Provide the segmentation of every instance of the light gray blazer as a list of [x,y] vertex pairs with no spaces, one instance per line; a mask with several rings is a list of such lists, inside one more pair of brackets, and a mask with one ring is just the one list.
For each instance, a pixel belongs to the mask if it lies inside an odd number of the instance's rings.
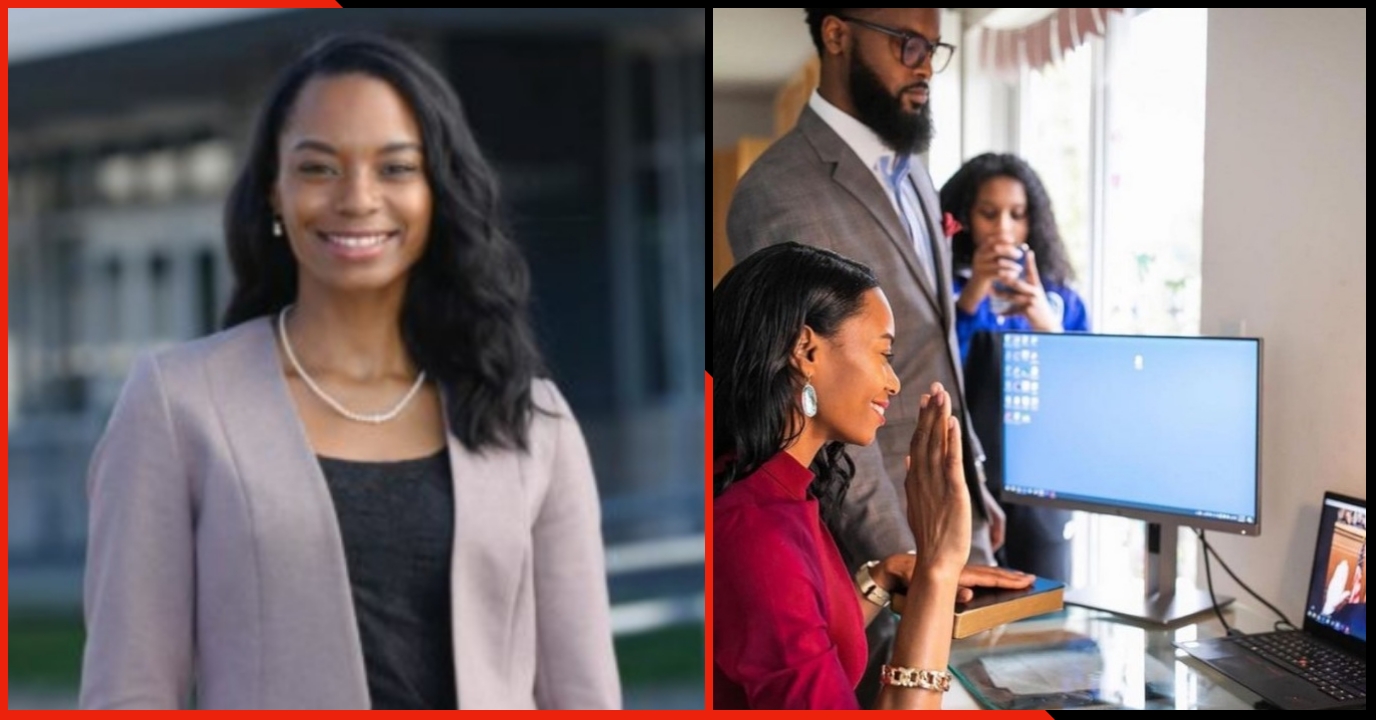
[[[850,147],[814,110],[805,106],[795,127],[768,148],[740,180],[729,209],[727,233],[737,262],[765,247],[788,241],[829,249],[871,267],[892,307],[896,327],[893,365],[902,385],[872,446],[846,448],[857,467],[837,527],[837,540],[849,566],[903,552],[915,546],[905,519],[904,460],[917,421],[919,397],[933,381],[940,381],[950,393],[963,427],[966,456],[982,459],[983,451],[973,431],[964,403],[962,372],[954,325],[950,247],[943,232],[937,194],[927,170],[915,161],[912,173],[932,243],[937,275],[936,287],[921,270],[915,248],[883,187]],[[983,475],[966,462],[973,504],[981,509],[978,481]]]
[[[289,394],[268,318],[260,318],[215,335],[138,359],[93,456],[88,479],[90,530],[84,593],[87,635],[80,692],[82,708],[186,708],[194,686],[198,708],[368,709],[370,702],[341,538],[330,493]],[[534,415],[528,452],[470,453],[449,433],[448,448],[454,484],[455,532],[452,560],[452,630],[458,698],[461,709],[620,708],[621,696],[613,650],[598,497],[589,456],[578,423],[554,383],[539,379],[534,386],[535,404],[559,416]]]

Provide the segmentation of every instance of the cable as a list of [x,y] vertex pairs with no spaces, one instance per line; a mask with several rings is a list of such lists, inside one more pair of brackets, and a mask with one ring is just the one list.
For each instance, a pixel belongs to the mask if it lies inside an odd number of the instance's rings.
[[1297,629],[1295,625],[1277,608],[1271,603],[1266,600],[1239,579],[1213,547],[1205,539],[1201,530],[1201,540],[1204,544],[1207,551],[1217,559],[1221,566],[1235,582],[1279,617],[1279,623],[1283,623],[1293,629]]
[[[1208,555],[1212,554],[1218,561],[1225,572],[1242,588],[1276,614],[1279,620],[1273,627],[1279,628],[1282,623],[1293,629],[1297,629],[1295,625],[1279,610],[1271,603],[1266,600],[1239,579],[1222,558],[1205,539],[1204,530],[1195,529],[1205,550],[1205,557],[1206,579],[1209,573]],[[1215,600],[1215,611],[1219,611]],[[1210,587],[1211,596],[1212,600],[1212,587]]]
[[1202,530],[1196,530],[1199,536],[1201,543],[1205,549],[1204,556],[1204,566],[1206,573],[1206,580],[1212,607],[1220,622],[1225,632],[1225,636],[1234,634],[1233,630],[1228,624],[1222,613],[1214,591],[1212,580],[1208,546],[1205,542]]

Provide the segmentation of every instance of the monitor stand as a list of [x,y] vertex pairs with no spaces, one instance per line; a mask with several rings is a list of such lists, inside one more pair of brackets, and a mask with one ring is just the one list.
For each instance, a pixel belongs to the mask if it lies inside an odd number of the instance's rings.
[[[1176,560],[1178,524],[1148,523],[1145,594],[1135,587],[1110,588],[1100,587],[1066,589],[1064,603],[1113,613],[1156,625],[1170,625],[1193,616],[1212,611],[1213,605],[1208,592],[1197,589],[1191,581],[1176,579]],[[1217,600],[1220,608],[1232,602],[1234,597],[1218,595]]]

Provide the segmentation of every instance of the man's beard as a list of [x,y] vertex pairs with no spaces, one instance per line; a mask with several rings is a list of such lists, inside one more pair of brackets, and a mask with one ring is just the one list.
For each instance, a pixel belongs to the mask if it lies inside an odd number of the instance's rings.
[[903,96],[901,92],[896,96],[889,93],[876,73],[857,57],[851,63],[850,80],[851,98],[860,121],[872,129],[886,145],[899,154],[921,154],[927,151],[934,133],[929,100],[921,104],[916,112],[911,112],[903,108]]

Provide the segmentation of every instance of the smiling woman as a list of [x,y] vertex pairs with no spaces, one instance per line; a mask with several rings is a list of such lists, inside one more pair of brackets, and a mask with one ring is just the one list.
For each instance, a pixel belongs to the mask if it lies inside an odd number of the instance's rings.
[[313,80],[304,86],[278,142],[283,165],[272,190],[272,206],[278,218],[275,231],[284,225],[295,257],[311,271],[303,274],[300,292],[304,295],[334,288],[357,291],[383,288],[398,281],[425,251],[434,200],[424,176],[420,130],[404,98],[387,82],[359,73]]
[[[875,709],[938,709],[952,677],[946,672],[957,583],[970,549],[970,501],[963,474],[961,442],[949,395],[938,382],[920,398],[919,427],[912,432],[905,483],[906,518],[920,554],[889,558],[898,572],[873,574],[878,562],[863,566],[853,579],[827,526],[839,513],[856,467],[845,447],[871,444],[900,383],[890,363],[894,334],[894,315],[873,271],[831,251],[786,241],[760,250],[733,267],[713,292],[713,439],[714,709],[860,709],[855,689],[866,667],[865,629],[901,584],[908,589],[906,603]],[[1023,588],[1031,581],[1008,579]]]
[[222,333],[143,357],[137,362],[92,459],[88,484],[91,512],[85,596],[86,632],[80,703],[85,708],[186,708],[193,690],[199,708],[469,709],[616,708],[621,700],[612,642],[597,490],[583,434],[561,393],[545,373],[527,318],[530,284],[526,261],[501,228],[496,180],[474,140],[458,97],[434,68],[405,46],[374,36],[338,36],[321,42],[285,70],[264,104],[241,174],[226,203],[225,228],[236,284]]

